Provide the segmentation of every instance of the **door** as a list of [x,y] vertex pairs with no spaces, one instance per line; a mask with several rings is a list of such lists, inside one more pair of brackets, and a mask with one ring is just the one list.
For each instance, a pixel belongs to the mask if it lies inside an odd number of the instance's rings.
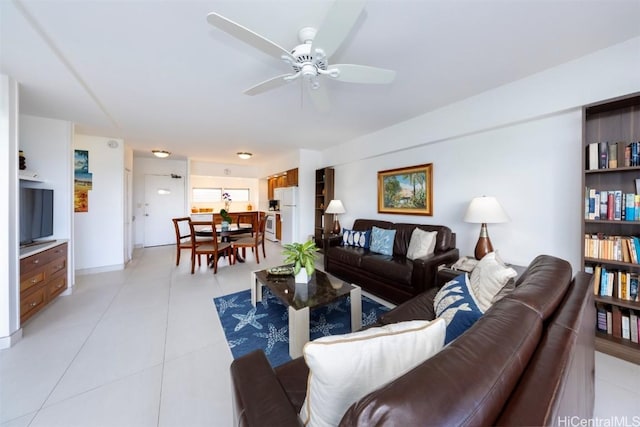
[[124,174],[124,210],[123,214],[124,218],[124,263],[126,264],[132,259],[132,235],[133,237],[132,228],[132,216],[131,203],[132,175],[130,170],[125,169]]
[[174,178],[170,176],[160,175],[145,175],[145,195],[144,218],[144,247],[175,244],[175,233],[172,221],[172,218],[185,216],[185,196],[184,181],[182,177]]

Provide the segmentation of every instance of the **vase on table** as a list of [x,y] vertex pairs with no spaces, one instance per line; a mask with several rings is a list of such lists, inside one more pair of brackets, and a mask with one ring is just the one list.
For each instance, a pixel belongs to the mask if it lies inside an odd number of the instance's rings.
[[222,221],[221,224],[221,230],[224,231],[228,231],[230,225],[228,221]]
[[299,272],[295,275],[295,283],[302,283],[306,284],[309,282],[310,278],[305,268],[301,268]]

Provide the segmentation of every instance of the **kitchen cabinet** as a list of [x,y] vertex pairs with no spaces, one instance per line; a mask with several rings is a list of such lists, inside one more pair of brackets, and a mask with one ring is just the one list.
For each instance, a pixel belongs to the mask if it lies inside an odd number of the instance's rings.
[[286,175],[287,179],[287,186],[297,186],[298,184],[298,169],[296,168],[294,169],[288,170]]

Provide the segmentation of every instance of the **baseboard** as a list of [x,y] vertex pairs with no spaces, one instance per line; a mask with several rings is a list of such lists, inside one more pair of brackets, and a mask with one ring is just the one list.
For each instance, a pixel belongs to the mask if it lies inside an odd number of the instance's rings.
[[85,275],[100,273],[113,271],[124,270],[124,264],[118,264],[116,265],[99,267],[83,269],[76,269],[75,274],[80,276]]
[[23,335],[22,330],[22,328],[19,328],[19,329],[9,336],[5,337],[0,337],[0,350],[10,348],[21,340]]

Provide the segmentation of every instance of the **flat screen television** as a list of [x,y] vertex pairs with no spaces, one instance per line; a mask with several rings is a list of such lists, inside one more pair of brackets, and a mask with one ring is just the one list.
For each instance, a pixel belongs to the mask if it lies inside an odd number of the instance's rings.
[[20,189],[20,198],[19,203],[20,209],[19,213],[20,229],[20,245],[24,246],[32,244],[38,239],[53,235],[53,189],[23,188]]

